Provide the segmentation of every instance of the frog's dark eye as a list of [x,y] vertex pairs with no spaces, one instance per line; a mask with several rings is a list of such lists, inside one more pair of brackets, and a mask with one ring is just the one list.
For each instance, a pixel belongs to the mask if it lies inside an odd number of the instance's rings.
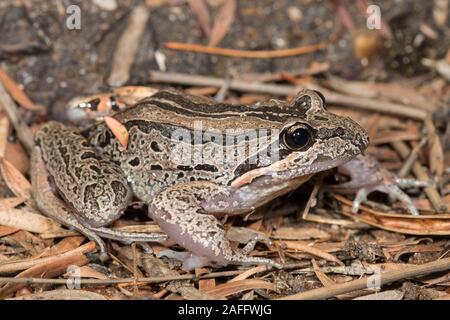
[[311,129],[307,126],[303,124],[297,124],[292,126],[283,132],[283,142],[288,148],[292,150],[299,151],[307,149],[311,145],[312,139],[312,133]]
[[324,108],[326,104],[326,100],[323,94],[320,92],[316,90],[313,91],[319,96],[323,103]]
[[303,110],[306,111],[310,108],[312,104],[311,99],[312,98],[308,95],[301,95],[295,99],[294,104],[295,107]]

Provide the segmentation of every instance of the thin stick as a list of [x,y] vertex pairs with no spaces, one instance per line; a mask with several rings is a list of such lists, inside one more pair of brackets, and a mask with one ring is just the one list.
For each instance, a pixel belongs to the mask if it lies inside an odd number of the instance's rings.
[[398,172],[397,176],[401,178],[406,177],[410,171],[413,165],[416,161],[418,157],[418,153],[421,148],[426,144],[428,140],[427,138],[423,138],[420,142],[420,143],[415,146],[405,161],[401,168]]
[[[172,276],[158,277],[131,278],[111,279],[80,279],[80,285],[102,285],[119,284],[130,283],[130,284],[155,283],[180,280],[196,280],[213,278],[224,277],[233,277],[241,274],[247,270],[234,270],[232,271],[227,271],[210,273],[199,276],[189,274]],[[38,284],[66,284],[68,279],[54,279],[32,278],[0,277],[0,283],[15,283]],[[283,266],[283,270],[302,268],[310,265],[310,261],[306,262],[287,264]],[[268,267],[266,271],[275,270]]]
[[371,282],[373,281],[380,286],[404,279],[426,275],[450,269],[450,257],[447,258],[420,265],[404,268],[400,270],[396,270],[351,281],[311,290],[306,292],[303,292],[281,298],[280,300],[311,300],[324,299],[347,293],[372,287]]
[[324,42],[295,48],[275,50],[262,50],[258,51],[254,50],[242,50],[227,48],[223,48],[207,46],[196,44],[173,42],[168,42],[164,43],[164,48],[173,50],[194,52],[238,58],[249,58],[266,59],[287,57],[311,53],[326,48],[330,45],[331,41]]
[[[443,212],[447,211],[447,207],[443,204],[440,196],[435,186],[425,187],[424,191],[436,211]],[[412,170],[415,176],[420,180],[429,182],[430,178],[425,170],[421,164],[417,161],[415,161],[412,167]],[[398,152],[402,159],[407,159],[410,153],[409,147],[402,141],[393,141],[391,144],[397,152]]]
[[[372,99],[348,96],[330,91],[323,88],[319,88],[324,94],[328,102],[334,104],[347,106],[365,110],[380,112],[420,120],[425,119],[427,112],[410,106]],[[206,86],[223,87],[227,80],[221,78],[187,74],[179,73],[167,73],[155,71],[150,71],[150,81],[155,82],[176,84],[192,86]],[[282,96],[294,96],[302,88],[297,86],[269,84],[254,82],[250,82],[242,80],[232,80],[228,83],[230,89],[243,92],[252,92],[277,95]],[[310,88],[315,89],[317,86]]]

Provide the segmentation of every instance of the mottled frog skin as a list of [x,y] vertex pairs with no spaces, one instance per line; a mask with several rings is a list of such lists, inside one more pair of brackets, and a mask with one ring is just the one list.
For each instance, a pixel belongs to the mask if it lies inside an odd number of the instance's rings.
[[[326,110],[323,97],[315,91],[303,90],[290,102],[273,100],[249,106],[230,105],[173,91],[162,91],[113,116],[128,129],[129,136],[127,148],[123,147],[103,122],[81,131],[55,122],[46,123],[36,134],[36,140],[38,159],[42,159],[51,181],[60,196],[73,212],[78,223],[92,233],[115,221],[135,197],[148,204],[149,215],[169,237],[190,251],[184,266],[189,269],[203,264],[264,264],[280,266],[272,260],[248,256],[242,251],[232,249],[218,217],[247,213],[279,196],[297,188],[314,174],[345,163],[361,153],[368,146],[368,137],[363,128],[349,118],[335,115]],[[149,237],[149,241],[164,240]]]

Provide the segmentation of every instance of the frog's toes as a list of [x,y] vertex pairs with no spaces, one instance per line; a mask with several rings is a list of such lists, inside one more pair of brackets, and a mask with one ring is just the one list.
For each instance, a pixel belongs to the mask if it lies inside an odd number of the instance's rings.
[[404,204],[411,215],[419,215],[418,210],[409,196],[404,192],[395,184],[385,184],[374,187],[363,187],[359,189],[352,204],[352,212],[356,214],[359,210],[361,203],[367,200],[367,195],[374,191],[379,191],[388,194],[390,198],[400,201]]

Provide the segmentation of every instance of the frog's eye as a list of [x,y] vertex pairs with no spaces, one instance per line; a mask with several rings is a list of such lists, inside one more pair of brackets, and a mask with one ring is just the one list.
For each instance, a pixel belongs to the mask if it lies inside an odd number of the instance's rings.
[[310,146],[312,141],[312,133],[311,129],[307,126],[303,124],[296,124],[286,129],[282,134],[282,138],[285,145],[290,149],[295,151],[299,151],[304,150]]
[[311,107],[312,103],[311,98],[309,95],[305,94],[302,95],[297,97],[294,102],[294,106],[303,110],[306,111]]
[[320,91],[314,90],[315,93],[319,96],[322,101],[324,108],[326,104],[326,100],[324,96]]

